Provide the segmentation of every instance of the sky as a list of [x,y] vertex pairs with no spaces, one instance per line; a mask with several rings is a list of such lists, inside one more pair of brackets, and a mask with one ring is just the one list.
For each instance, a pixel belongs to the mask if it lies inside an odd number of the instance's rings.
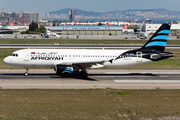
[[180,0],[0,0],[0,12],[20,12],[20,10],[23,12],[40,12],[38,13],[46,12],[50,12],[58,10],[65,8],[75,8],[87,11],[101,12],[118,11],[122,11],[132,9],[154,9],[161,8],[166,9],[172,11],[180,11]]

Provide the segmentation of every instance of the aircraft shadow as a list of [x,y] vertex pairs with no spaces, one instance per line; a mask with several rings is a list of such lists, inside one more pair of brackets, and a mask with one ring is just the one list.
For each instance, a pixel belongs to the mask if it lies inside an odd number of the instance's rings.
[[71,78],[84,80],[93,81],[98,81],[94,79],[93,79],[89,77],[90,78],[82,78],[80,73],[74,73],[68,74],[58,75],[54,73],[46,73],[48,74],[44,73],[46,74],[36,73],[29,73],[28,76],[26,76],[22,73],[3,73],[1,74],[0,75],[0,80],[2,77],[2,79],[6,78],[11,79],[33,79],[31,78],[36,79],[41,79],[56,78]]
[[121,74],[89,74],[89,77],[87,78],[83,78],[81,77],[81,73],[79,72],[74,72],[76,73],[66,74],[58,75],[54,73],[30,73],[28,74],[30,75],[26,76],[25,77],[23,73],[4,73],[0,74],[0,78],[4,79],[4,78],[13,80],[14,78],[14,80],[19,79],[40,79],[38,80],[43,79],[54,78],[58,79],[59,78],[68,78],[66,79],[70,78],[82,80],[93,81],[99,81],[95,78],[91,78],[94,77],[101,77],[102,75],[102,79],[104,77],[115,77],[113,76],[122,77],[134,77],[132,76],[137,77],[143,77],[147,76],[152,77],[157,77],[160,75],[156,74],[157,75],[150,73],[137,73]]
[[98,76],[111,76],[109,77],[113,76],[117,76],[122,77],[120,76],[124,77],[122,76],[128,76],[126,77],[131,76],[137,76],[141,77],[146,76],[158,77],[158,75],[155,75],[151,73],[131,73],[127,74],[89,74],[89,76],[95,76],[93,77]]

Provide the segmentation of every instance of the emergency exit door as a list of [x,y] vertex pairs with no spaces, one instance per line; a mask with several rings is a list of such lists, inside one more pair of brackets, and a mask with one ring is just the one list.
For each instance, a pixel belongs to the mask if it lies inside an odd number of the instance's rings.
[[24,54],[24,61],[29,61],[29,51],[25,51]]

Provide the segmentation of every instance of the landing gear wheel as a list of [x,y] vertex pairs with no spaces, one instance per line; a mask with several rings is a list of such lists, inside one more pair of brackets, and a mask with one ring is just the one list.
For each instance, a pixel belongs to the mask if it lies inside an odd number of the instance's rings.
[[25,74],[23,75],[28,76],[28,70],[29,68],[27,66]]
[[25,76],[28,76],[28,72],[25,72]]
[[83,78],[88,78],[88,73],[87,72],[83,72],[82,70],[81,75]]

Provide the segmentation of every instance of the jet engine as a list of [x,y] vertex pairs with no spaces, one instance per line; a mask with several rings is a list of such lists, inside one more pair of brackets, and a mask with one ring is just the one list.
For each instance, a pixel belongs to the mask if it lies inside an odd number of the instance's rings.
[[77,71],[79,71],[79,69],[75,68],[71,67],[73,66],[67,65],[56,65],[55,70],[57,74],[67,73],[71,73]]

